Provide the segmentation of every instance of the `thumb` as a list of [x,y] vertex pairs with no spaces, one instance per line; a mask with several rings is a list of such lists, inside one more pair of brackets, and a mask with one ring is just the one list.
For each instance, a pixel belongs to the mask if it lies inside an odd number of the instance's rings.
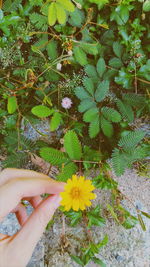
[[14,236],[13,236],[12,240],[9,244],[13,249],[16,248],[16,252],[19,258],[18,257],[18,262],[22,261],[23,266],[26,266],[28,262],[31,257],[35,247],[37,243],[40,239],[44,231],[46,226],[51,219],[55,211],[58,207],[60,205],[61,197],[58,195],[53,195],[44,200],[40,204],[31,215],[26,222],[21,230]]

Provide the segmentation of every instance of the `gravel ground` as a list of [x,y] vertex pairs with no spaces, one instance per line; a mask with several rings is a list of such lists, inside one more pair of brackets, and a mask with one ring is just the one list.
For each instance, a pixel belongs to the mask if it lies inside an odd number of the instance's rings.
[[[150,220],[147,218],[143,218],[146,225],[147,231],[143,232],[139,224],[135,227],[129,230],[124,229],[123,227],[119,226],[111,219],[107,221],[106,225],[102,228],[93,227],[93,238],[96,242],[101,240],[107,232],[109,238],[109,242],[107,246],[102,249],[97,257],[101,258],[106,264],[107,267],[150,267]],[[70,227],[66,225],[66,229],[67,241],[64,248],[64,245],[62,249],[60,236],[62,232],[62,219],[59,210],[56,215],[55,223],[51,226],[49,230],[45,232],[35,250],[28,266],[29,267],[75,267],[80,266],[70,260],[69,253],[77,254],[81,244],[85,241],[85,236],[84,228],[82,224],[74,228]],[[138,176],[134,170],[127,170],[125,174],[118,178],[114,177],[119,182],[119,188],[138,208],[150,213],[150,179]],[[9,214],[0,225],[0,232],[8,234],[13,234],[20,228],[14,214]],[[94,204],[100,203],[103,206],[110,198],[109,191],[100,191],[97,198],[94,202]],[[123,205],[135,215],[135,210],[132,206],[129,201],[124,200]],[[86,267],[96,267],[95,263],[89,263]],[[28,212],[31,213],[32,209],[28,206]]]

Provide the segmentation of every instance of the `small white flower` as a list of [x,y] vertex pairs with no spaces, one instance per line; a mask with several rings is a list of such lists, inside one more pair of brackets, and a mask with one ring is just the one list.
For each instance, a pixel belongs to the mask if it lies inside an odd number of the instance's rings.
[[72,56],[73,55],[73,51],[71,50],[69,50],[68,53],[69,56]]
[[72,102],[70,98],[66,97],[64,98],[63,98],[61,103],[62,107],[66,109],[70,109],[72,104]]
[[61,71],[62,65],[61,63],[58,63],[56,67],[57,70]]

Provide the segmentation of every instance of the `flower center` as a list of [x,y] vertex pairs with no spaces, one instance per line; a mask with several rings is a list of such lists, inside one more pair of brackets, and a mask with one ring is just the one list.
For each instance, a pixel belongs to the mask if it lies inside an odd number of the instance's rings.
[[72,198],[79,198],[81,194],[81,192],[78,187],[73,187],[71,191],[71,194]]

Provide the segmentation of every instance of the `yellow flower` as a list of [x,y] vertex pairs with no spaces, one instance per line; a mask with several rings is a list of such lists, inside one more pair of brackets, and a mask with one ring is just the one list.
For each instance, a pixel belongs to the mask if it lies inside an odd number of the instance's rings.
[[92,185],[91,180],[85,180],[85,177],[82,176],[78,177],[75,174],[74,176],[73,174],[72,179],[68,179],[67,183],[65,186],[65,191],[60,193],[60,194],[62,198],[61,205],[64,206],[64,210],[68,212],[71,208],[75,211],[81,210],[85,210],[86,206],[91,206],[91,200],[96,198],[96,194],[90,192],[96,188]]

